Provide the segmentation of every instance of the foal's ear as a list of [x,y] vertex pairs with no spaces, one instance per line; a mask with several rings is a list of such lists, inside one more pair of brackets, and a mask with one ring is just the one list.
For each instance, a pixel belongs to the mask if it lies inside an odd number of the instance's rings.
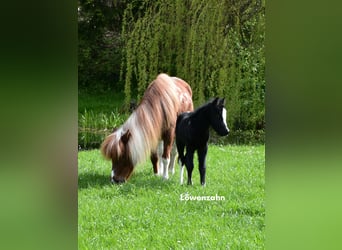
[[218,105],[220,101],[219,97],[217,97],[211,102],[215,105]]
[[225,104],[225,98],[219,99],[221,98],[217,97],[213,100],[213,104],[217,106],[224,106]]
[[121,137],[121,141],[125,144],[127,144],[127,143],[129,140],[131,136],[131,133],[128,129],[127,132],[122,135]]
[[223,106],[225,106],[225,98],[222,98],[219,103]]

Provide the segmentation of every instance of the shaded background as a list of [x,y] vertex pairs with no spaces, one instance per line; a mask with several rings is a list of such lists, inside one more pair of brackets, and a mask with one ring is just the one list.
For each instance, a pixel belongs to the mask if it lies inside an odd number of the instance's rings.
[[[0,23],[2,32],[0,68],[1,135],[1,161],[0,186],[1,208],[0,212],[1,247],[8,249],[77,249],[77,100],[78,96],[77,75],[77,2],[61,1],[57,4],[42,2],[4,2]],[[267,126],[266,145],[266,249],[339,249],[341,245],[339,234],[341,230],[341,142],[341,89],[340,64],[341,60],[340,3],[336,1],[289,1],[282,3],[267,2],[266,15],[266,122]]]

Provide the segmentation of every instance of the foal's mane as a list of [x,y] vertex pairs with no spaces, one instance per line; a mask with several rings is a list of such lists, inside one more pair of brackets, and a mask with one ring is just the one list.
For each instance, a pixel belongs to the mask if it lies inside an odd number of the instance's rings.
[[203,115],[203,110],[206,110],[211,103],[213,101],[211,100],[207,102],[196,108],[194,111],[190,112],[189,113],[189,117],[196,117],[200,115]]

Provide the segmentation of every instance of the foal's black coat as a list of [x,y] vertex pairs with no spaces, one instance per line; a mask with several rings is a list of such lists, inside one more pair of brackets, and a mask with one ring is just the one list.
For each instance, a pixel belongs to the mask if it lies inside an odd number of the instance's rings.
[[[191,185],[192,183],[191,177],[194,166],[193,159],[194,152],[197,151],[199,164],[200,177],[201,185],[205,185],[205,178],[206,168],[205,161],[208,148],[209,130],[210,125],[220,136],[226,136],[229,132],[225,119],[225,113],[226,111],[224,107],[225,101],[224,99],[215,98],[215,99],[198,108],[193,112],[188,112],[180,114],[177,119],[176,128],[176,142],[181,168],[185,165],[187,169],[188,177],[187,183]],[[184,150],[186,146],[186,153],[184,157]]]

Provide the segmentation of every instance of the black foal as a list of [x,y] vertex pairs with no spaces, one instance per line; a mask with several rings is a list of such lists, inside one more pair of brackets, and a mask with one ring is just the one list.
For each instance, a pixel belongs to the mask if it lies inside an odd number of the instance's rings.
[[[210,125],[220,136],[226,136],[229,132],[226,121],[226,110],[224,107],[225,103],[225,99],[214,98],[215,99],[194,110],[196,111],[183,113],[178,116],[176,126],[176,143],[181,167],[180,180],[181,184],[183,184],[183,177],[184,163],[187,169],[188,177],[187,184],[192,185],[192,173],[194,166],[193,162],[194,152],[197,151],[199,164],[200,179],[201,185],[205,185],[206,164],[205,164],[208,147],[209,133],[209,129]],[[184,157],[184,150],[186,146],[186,153]]]

